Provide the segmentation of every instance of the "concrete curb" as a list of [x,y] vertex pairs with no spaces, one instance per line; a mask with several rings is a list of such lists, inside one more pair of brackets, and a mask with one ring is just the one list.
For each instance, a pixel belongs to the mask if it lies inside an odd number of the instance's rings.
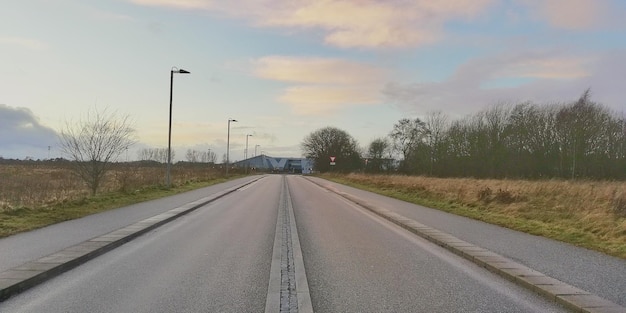
[[570,285],[548,276],[498,254],[460,239],[431,227],[427,226],[383,208],[377,207],[364,200],[313,180],[309,179],[313,183],[338,195],[394,223],[401,227],[489,270],[519,285],[538,293],[543,296],[564,306],[574,312],[591,313],[626,313],[626,308],[576,287]]
[[234,192],[243,187],[252,184],[263,177],[260,177],[227,190],[189,203],[114,231],[91,239],[38,259],[7,270],[0,273],[0,302],[76,267],[96,257],[114,249],[154,229]]

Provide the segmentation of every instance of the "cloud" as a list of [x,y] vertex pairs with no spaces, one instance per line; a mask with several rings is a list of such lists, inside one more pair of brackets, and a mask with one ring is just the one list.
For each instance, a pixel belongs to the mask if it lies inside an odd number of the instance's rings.
[[28,108],[14,108],[0,103],[0,151],[2,151],[3,157],[10,157],[21,158],[28,155],[33,156],[32,151],[37,150],[42,151],[58,142],[58,137],[56,132],[52,129],[41,124],[36,116]]
[[471,21],[490,13],[490,9],[503,5],[508,16],[519,20],[528,18],[546,22],[554,28],[575,30],[588,29],[604,25],[615,24],[624,25],[622,17],[612,8],[616,6],[609,0],[515,0],[511,1],[495,0],[326,0],[300,1],[266,0],[236,0],[226,1],[204,0],[126,0],[139,5],[158,6],[184,10],[200,10],[214,12],[228,16],[247,20],[257,27],[266,27],[286,29],[291,32],[311,30],[320,32],[326,44],[342,48],[355,48],[380,49],[418,47],[442,41],[447,35],[446,24],[457,21]]
[[573,57],[550,57],[546,58],[529,58],[510,63],[504,68],[499,70],[498,74],[501,77],[543,78],[552,79],[572,79],[585,77],[589,75],[585,65],[592,61],[585,58]]
[[24,48],[32,50],[42,50],[48,47],[47,45],[41,41],[29,38],[20,37],[4,36],[0,36],[0,46],[4,45]]
[[268,56],[253,62],[254,69],[253,73],[256,77],[298,84],[287,88],[279,98],[281,102],[289,105],[294,113],[301,115],[329,115],[347,105],[369,105],[379,103],[381,99],[380,90],[387,76],[386,71],[377,67],[352,61],[330,58],[274,56]]
[[590,75],[588,67],[594,59],[587,57],[566,55],[561,51],[528,51],[530,52],[502,54],[485,58],[474,59],[464,64],[458,68],[451,79],[453,81],[476,85],[480,85],[484,80],[509,78],[544,79],[572,79],[584,77]]
[[328,0],[300,2],[297,5],[283,8],[276,14],[270,14],[256,17],[258,24],[264,26],[312,29],[320,29],[326,32],[324,40],[327,44],[343,48],[396,48],[420,46],[430,44],[439,40],[444,36],[444,26],[446,22],[458,19],[471,19],[484,12],[493,1],[489,0],[441,0],[437,1],[425,0],[410,1],[352,0],[336,1]]
[[128,15],[110,12],[104,11],[97,11],[93,14],[95,18],[107,21],[122,22],[131,22],[136,20],[132,17],[133,16]]
[[269,56],[257,60],[254,65],[255,67],[254,74],[259,77],[269,79],[287,82],[321,84],[353,84],[374,83],[379,81],[381,76],[385,75],[384,70],[369,65],[347,60],[328,58],[319,58],[313,57],[307,58],[283,56]]
[[214,1],[208,0],[130,0],[130,2],[139,5],[149,6],[164,7],[168,7],[172,8],[190,10],[197,9],[208,10],[214,8]]
[[364,88],[357,86],[342,86],[338,87],[323,85],[311,85],[307,86],[299,86],[288,88],[280,98],[282,102],[290,104],[294,113],[300,115],[329,115],[347,105],[360,105],[375,104],[379,103],[381,99],[379,90]]
[[[462,116],[471,113],[495,103],[517,103],[523,101],[532,101],[538,103],[568,102],[577,99],[586,88],[592,88],[595,101],[602,103],[616,110],[623,109],[626,103],[618,82],[623,81],[626,70],[626,55],[624,51],[592,57],[568,56],[559,58],[556,53],[534,53],[501,55],[492,57],[472,60],[461,66],[454,75],[442,82],[427,82],[407,84],[397,83],[388,84],[383,91],[389,101],[393,102],[399,109],[410,114],[423,114],[429,111],[441,110],[452,115]],[[493,82],[496,87],[489,86]]]
[[324,33],[324,42],[330,45],[345,48],[396,48],[420,46],[436,42],[444,36],[444,27],[447,22],[459,19],[470,20],[485,12],[495,0],[417,0],[413,1],[397,0],[327,0],[305,1],[261,0],[210,1],[194,0],[179,1],[175,0],[129,0],[135,4],[168,7],[182,9],[198,9],[222,12],[232,16],[247,19],[259,27],[273,27],[289,29],[320,30]]
[[532,16],[538,19],[546,20],[552,26],[557,28],[577,30],[593,28],[605,22],[605,18],[610,15],[609,3],[605,0],[517,0],[522,4],[528,7]]

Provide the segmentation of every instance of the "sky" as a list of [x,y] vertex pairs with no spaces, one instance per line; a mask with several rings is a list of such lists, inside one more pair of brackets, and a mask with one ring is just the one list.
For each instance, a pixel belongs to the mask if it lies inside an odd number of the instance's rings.
[[104,110],[131,117],[138,143],[119,158],[133,160],[142,148],[167,148],[171,70],[184,69],[191,74],[173,74],[172,148],[176,151],[176,161],[183,160],[187,149],[215,152],[220,162],[227,147],[228,119],[235,119],[230,128],[230,161],[243,160],[247,138],[250,156],[263,153],[278,157],[301,157],[301,141],[314,130],[329,126],[340,128],[355,138],[365,149],[373,139],[386,136],[399,119],[422,117],[439,110],[454,120],[500,104],[513,104],[528,101],[540,104],[563,103],[575,100],[589,87],[593,100],[617,112],[626,112],[626,1],[620,0],[287,0],[0,0],[0,157],[40,159],[62,157],[57,134],[67,125],[79,121],[91,110]]

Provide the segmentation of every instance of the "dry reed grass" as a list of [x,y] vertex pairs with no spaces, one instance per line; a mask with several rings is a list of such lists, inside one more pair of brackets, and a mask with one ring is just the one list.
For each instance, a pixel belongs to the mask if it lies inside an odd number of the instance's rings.
[[398,195],[403,199],[432,205],[448,211],[523,231],[572,243],[626,258],[626,182],[545,180],[540,181],[457,178],[445,178],[398,176],[376,176],[360,174],[350,174],[336,178],[348,182],[371,187],[390,195]]
[[56,165],[44,166],[38,164],[20,165],[3,165],[0,165],[0,210],[9,210],[24,207],[45,207],[52,203],[56,203],[68,199],[73,199],[81,196],[83,192],[84,187],[81,182],[73,178],[70,171],[65,167]]
[[72,174],[69,164],[39,163],[0,164],[0,238],[61,222],[143,201],[155,199],[225,181],[228,177],[223,176],[220,170],[197,164],[178,164],[172,167],[172,188],[164,188],[165,166],[157,164],[116,164],[106,176],[97,195],[93,196],[82,181]]
[[[0,212],[14,210],[22,208],[31,208],[42,209],[59,203],[81,199],[89,197],[90,193],[86,185],[73,174],[68,164],[40,163],[33,164],[0,164]],[[103,193],[118,191],[129,192],[148,187],[163,185],[166,170],[164,165],[142,166],[122,163],[114,165],[111,171],[107,173],[102,185],[98,192]],[[172,182],[174,186],[191,182],[207,181],[221,176],[219,170],[203,166],[172,166]]]

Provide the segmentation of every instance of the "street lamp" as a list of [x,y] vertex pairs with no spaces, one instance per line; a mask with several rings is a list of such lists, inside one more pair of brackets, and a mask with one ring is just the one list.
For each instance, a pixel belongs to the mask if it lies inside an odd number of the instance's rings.
[[229,144],[230,130],[230,126],[231,122],[238,122],[237,120],[233,119],[228,119],[228,123],[227,142],[227,149],[226,168],[226,173],[228,176],[229,166]]
[[254,135],[250,134],[247,134],[246,137],[246,142],[245,155],[245,159],[249,158],[248,157],[248,138]]
[[167,156],[168,158],[166,178],[166,185],[168,189],[171,185],[171,177],[170,173],[171,169],[171,139],[172,117],[172,109],[173,87],[173,79],[174,73],[189,74],[190,72],[183,69],[179,69],[173,66],[170,73],[170,89],[169,112],[169,117],[168,140],[168,152]]
[[249,163],[248,158],[248,139],[250,136],[254,136],[251,134],[247,134],[246,137],[246,141],[245,156],[246,162],[245,167],[245,171],[247,175],[248,163]]

